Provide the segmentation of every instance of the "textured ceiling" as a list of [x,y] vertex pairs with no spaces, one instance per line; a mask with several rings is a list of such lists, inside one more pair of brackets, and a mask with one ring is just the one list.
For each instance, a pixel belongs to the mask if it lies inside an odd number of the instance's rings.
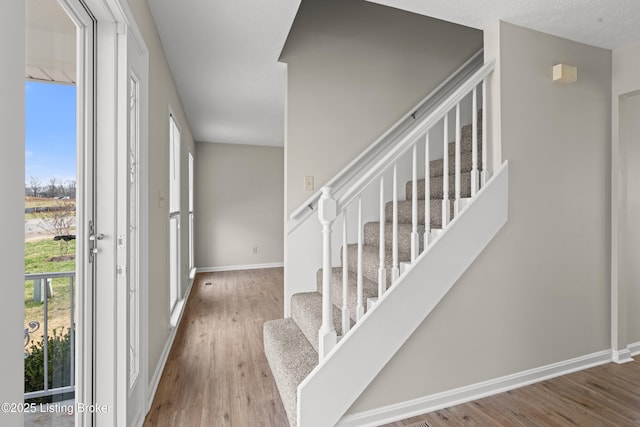
[[[277,60],[301,0],[148,0],[155,21],[194,136],[197,141],[282,146],[284,139],[285,68]],[[611,49],[640,41],[640,0],[367,0],[374,2],[480,29],[495,21],[500,20],[591,45]]]
[[301,0],[260,1],[256,0],[148,0],[149,4],[194,137],[196,141],[276,146],[283,146],[284,132],[285,66],[277,60]]
[[367,0],[372,2],[394,7],[480,29],[497,20],[501,20],[521,26],[594,46],[612,49],[640,41],[640,1],[636,0],[446,0]]

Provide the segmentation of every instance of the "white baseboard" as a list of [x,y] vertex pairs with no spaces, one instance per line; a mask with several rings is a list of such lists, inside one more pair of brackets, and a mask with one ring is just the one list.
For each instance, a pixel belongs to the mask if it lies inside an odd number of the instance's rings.
[[628,348],[620,350],[612,350],[612,358],[614,363],[621,364],[631,362],[633,361],[629,347]]
[[172,328],[177,328],[183,313],[184,308],[186,305],[186,300],[187,296],[184,297],[176,302],[173,310],[170,315],[169,326]]
[[[157,365],[148,387],[147,404],[146,413],[148,413],[152,404],[165,366],[179,325],[182,317],[183,309],[175,322],[175,328],[169,323],[169,335],[164,347]],[[190,295],[194,281],[190,280],[187,290],[183,299],[185,306]]]
[[[612,350],[605,350],[573,359],[482,382],[468,386],[407,401],[371,410],[345,416],[340,420],[337,426],[342,427],[355,427],[374,426],[394,422],[448,407],[489,396],[559,376],[611,362],[612,358]],[[635,347],[640,353],[640,342]]]
[[634,361],[632,357],[640,354],[640,342],[633,343],[628,344],[626,349],[620,350],[613,350],[612,357],[614,362],[620,364]]
[[228,266],[210,267],[198,267],[197,269],[198,273],[229,271],[241,270],[260,269],[270,268],[283,267],[285,263],[281,262],[276,263],[251,264],[239,265]]

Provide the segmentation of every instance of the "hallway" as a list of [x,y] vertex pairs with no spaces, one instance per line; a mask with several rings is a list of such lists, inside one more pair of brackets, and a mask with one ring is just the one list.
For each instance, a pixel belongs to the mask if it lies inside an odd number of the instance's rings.
[[181,426],[187,427],[208,426],[287,426],[286,416],[274,381],[263,351],[262,326],[265,321],[281,317],[283,292],[283,268],[208,273],[201,273],[197,275],[151,408],[145,420],[144,427]]

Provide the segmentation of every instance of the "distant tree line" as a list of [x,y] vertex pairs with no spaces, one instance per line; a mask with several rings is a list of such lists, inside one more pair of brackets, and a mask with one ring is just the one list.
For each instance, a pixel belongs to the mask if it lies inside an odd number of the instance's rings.
[[55,177],[49,178],[48,183],[44,183],[36,177],[31,176],[28,183],[25,186],[25,196],[48,198],[63,198],[76,199],[76,181],[72,180],[62,181]]

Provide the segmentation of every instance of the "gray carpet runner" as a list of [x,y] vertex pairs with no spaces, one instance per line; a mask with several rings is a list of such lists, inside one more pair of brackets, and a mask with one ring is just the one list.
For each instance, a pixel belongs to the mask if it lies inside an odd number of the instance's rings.
[[[263,333],[265,353],[281,396],[291,427],[296,426],[297,387],[318,363],[318,331],[322,322],[322,269],[317,274],[317,292],[298,293],[291,297],[291,318],[268,321],[264,324]],[[376,297],[378,293],[378,278],[380,238],[380,222],[369,222],[364,225],[362,250],[363,304],[365,308],[369,298]],[[413,182],[408,181],[405,188],[405,200],[398,200],[398,262],[410,261],[411,246]],[[442,223],[443,173],[443,159],[430,161],[430,211],[432,228],[440,228]],[[461,128],[461,198],[470,197],[472,160],[471,125]],[[358,244],[348,244],[347,248],[348,298],[347,303],[352,325],[356,318],[357,260]],[[341,323],[343,299],[343,267],[333,267],[331,273],[331,284],[333,308],[333,320],[338,336],[342,335]],[[385,262],[387,287],[391,286],[392,254],[392,227],[393,201],[388,201],[385,206]],[[417,180],[419,245],[422,252],[425,217],[425,180]],[[453,215],[453,201],[455,194],[455,143],[451,142],[448,147],[449,179],[450,219]],[[481,168],[481,127],[478,131],[478,167]],[[341,248],[340,257],[344,266],[343,253]]]

